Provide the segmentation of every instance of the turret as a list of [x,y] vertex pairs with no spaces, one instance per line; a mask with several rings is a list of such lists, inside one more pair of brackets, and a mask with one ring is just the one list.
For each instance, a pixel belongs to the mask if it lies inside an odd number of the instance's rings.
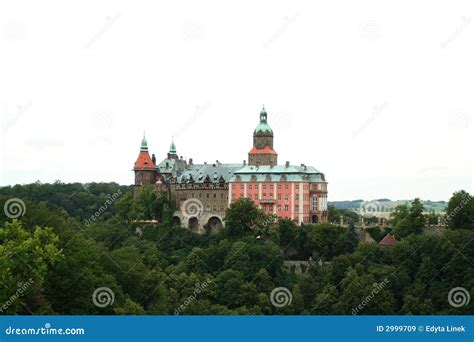
[[148,150],[148,146],[147,141],[144,134],[143,138],[141,143],[140,150],[138,157],[134,165],[135,179],[135,186],[138,186],[150,184],[154,184],[156,176],[155,163],[150,156]]

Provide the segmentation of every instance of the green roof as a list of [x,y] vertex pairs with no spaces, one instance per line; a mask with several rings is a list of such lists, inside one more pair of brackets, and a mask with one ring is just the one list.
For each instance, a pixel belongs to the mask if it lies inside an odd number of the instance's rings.
[[255,129],[255,132],[266,132],[273,133],[272,129],[271,128],[268,124],[269,123],[261,123],[263,122],[259,123]]
[[176,154],[176,148],[173,138],[172,141],[170,145],[170,148],[169,153],[172,154]]
[[251,165],[246,165],[234,173],[239,174],[289,174],[293,173],[314,174],[320,174],[321,172],[311,166],[301,166],[289,165],[287,168],[286,165],[274,165],[276,166],[264,165],[258,167]]
[[143,151],[148,151],[148,147],[146,137],[145,139],[145,135],[144,135],[141,143],[141,146],[140,150]]
[[274,133],[273,132],[270,126],[268,125],[267,120],[267,113],[264,107],[263,107],[260,113],[260,122],[255,129],[254,133],[261,132],[266,133],[266,132],[270,133]]
[[326,182],[324,174],[313,167],[309,166],[298,166],[290,165],[287,167],[284,165],[268,166],[270,165],[258,166],[247,165],[234,172],[234,176],[231,180],[231,182],[240,181],[255,181],[259,182],[266,181],[277,182],[277,181],[300,182]]

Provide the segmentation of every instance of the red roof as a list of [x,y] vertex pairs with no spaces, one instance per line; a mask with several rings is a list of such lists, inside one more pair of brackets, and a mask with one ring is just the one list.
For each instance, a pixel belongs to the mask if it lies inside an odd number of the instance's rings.
[[148,169],[153,170],[155,169],[155,165],[153,163],[148,151],[140,151],[139,155],[134,165],[134,170],[141,169],[139,170]]
[[395,236],[390,234],[387,234],[379,243],[379,245],[384,246],[394,246],[396,243],[397,242]]
[[250,152],[248,153],[251,154],[277,154],[274,150],[267,145],[268,146],[264,146],[266,147],[262,149],[258,149],[254,146]]

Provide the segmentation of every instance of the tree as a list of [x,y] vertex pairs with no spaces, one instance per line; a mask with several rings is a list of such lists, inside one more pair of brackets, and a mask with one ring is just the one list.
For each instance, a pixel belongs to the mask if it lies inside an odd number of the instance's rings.
[[262,210],[256,207],[253,201],[247,198],[241,198],[231,204],[229,208],[227,208],[225,222],[226,220],[226,227],[225,231],[228,236],[240,236],[247,235],[250,233],[255,233],[263,230],[270,220]]
[[8,304],[0,308],[4,312],[12,314],[17,313],[24,303],[28,288],[32,287],[41,289],[46,275],[50,266],[58,261],[61,257],[59,238],[53,233],[51,228],[42,228],[37,226],[32,233],[27,232],[22,226],[21,222],[15,219],[11,222],[5,222],[0,229],[0,268],[2,272],[0,276],[2,285],[0,292],[0,303]]
[[359,242],[359,236],[355,230],[355,226],[353,222],[352,221],[349,225],[349,226],[344,235],[344,240],[345,250],[344,248],[345,253],[352,253],[356,248]]
[[426,223],[426,219],[423,214],[424,207],[419,198],[415,198],[412,202],[409,208],[405,205],[400,206],[396,207],[395,211],[391,215],[391,223],[394,225],[395,233],[398,237],[403,238],[411,234],[421,234]]
[[317,225],[308,225],[304,228],[307,232],[307,239],[304,246],[306,259],[313,255],[313,258],[320,258],[324,260],[329,260],[338,255],[344,253],[344,238],[345,229],[340,227],[329,224],[321,224]]
[[470,194],[463,190],[460,191],[455,192],[449,201],[448,204],[446,216],[446,220],[450,228],[455,229],[474,229],[474,198]]

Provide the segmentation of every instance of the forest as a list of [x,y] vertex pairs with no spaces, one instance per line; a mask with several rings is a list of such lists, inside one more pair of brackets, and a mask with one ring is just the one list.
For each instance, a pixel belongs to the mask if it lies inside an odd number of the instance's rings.
[[[463,190],[455,192],[449,201],[446,214],[443,219],[448,227],[435,234],[426,234],[423,229],[430,218],[425,215],[421,201],[415,198],[410,205],[399,206],[391,215],[388,227],[377,229],[371,233],[377,242],[387,233],[393,233],[398,242],[392,247],[360,241],[354,225],[356,218],[352,212],[330,208],[330,222],[337,222],[342,214],[352,223],[347,229],[333,224],[310,224],[299,226],[289,220],[275,220],[256,207],[250,199],[239,199],[226,210],[225,227],[217,234],[197,235],[172,224],[172,214],[176,208],[163,194],[156,194],[152,188],[146,187],[135,193],[133,187],[113,183],[67,184],[58,181],[52,184],[35,184],[0,187],[0,204],[4,211],[0,217],[0,314],[5,315],[355,315],[474,315],[474,198]],[[308,261],[306,271],[295,275],[284,267],[284,261]],[[448,298],[454,288],[466,289],[464,305],[457,305]]]

